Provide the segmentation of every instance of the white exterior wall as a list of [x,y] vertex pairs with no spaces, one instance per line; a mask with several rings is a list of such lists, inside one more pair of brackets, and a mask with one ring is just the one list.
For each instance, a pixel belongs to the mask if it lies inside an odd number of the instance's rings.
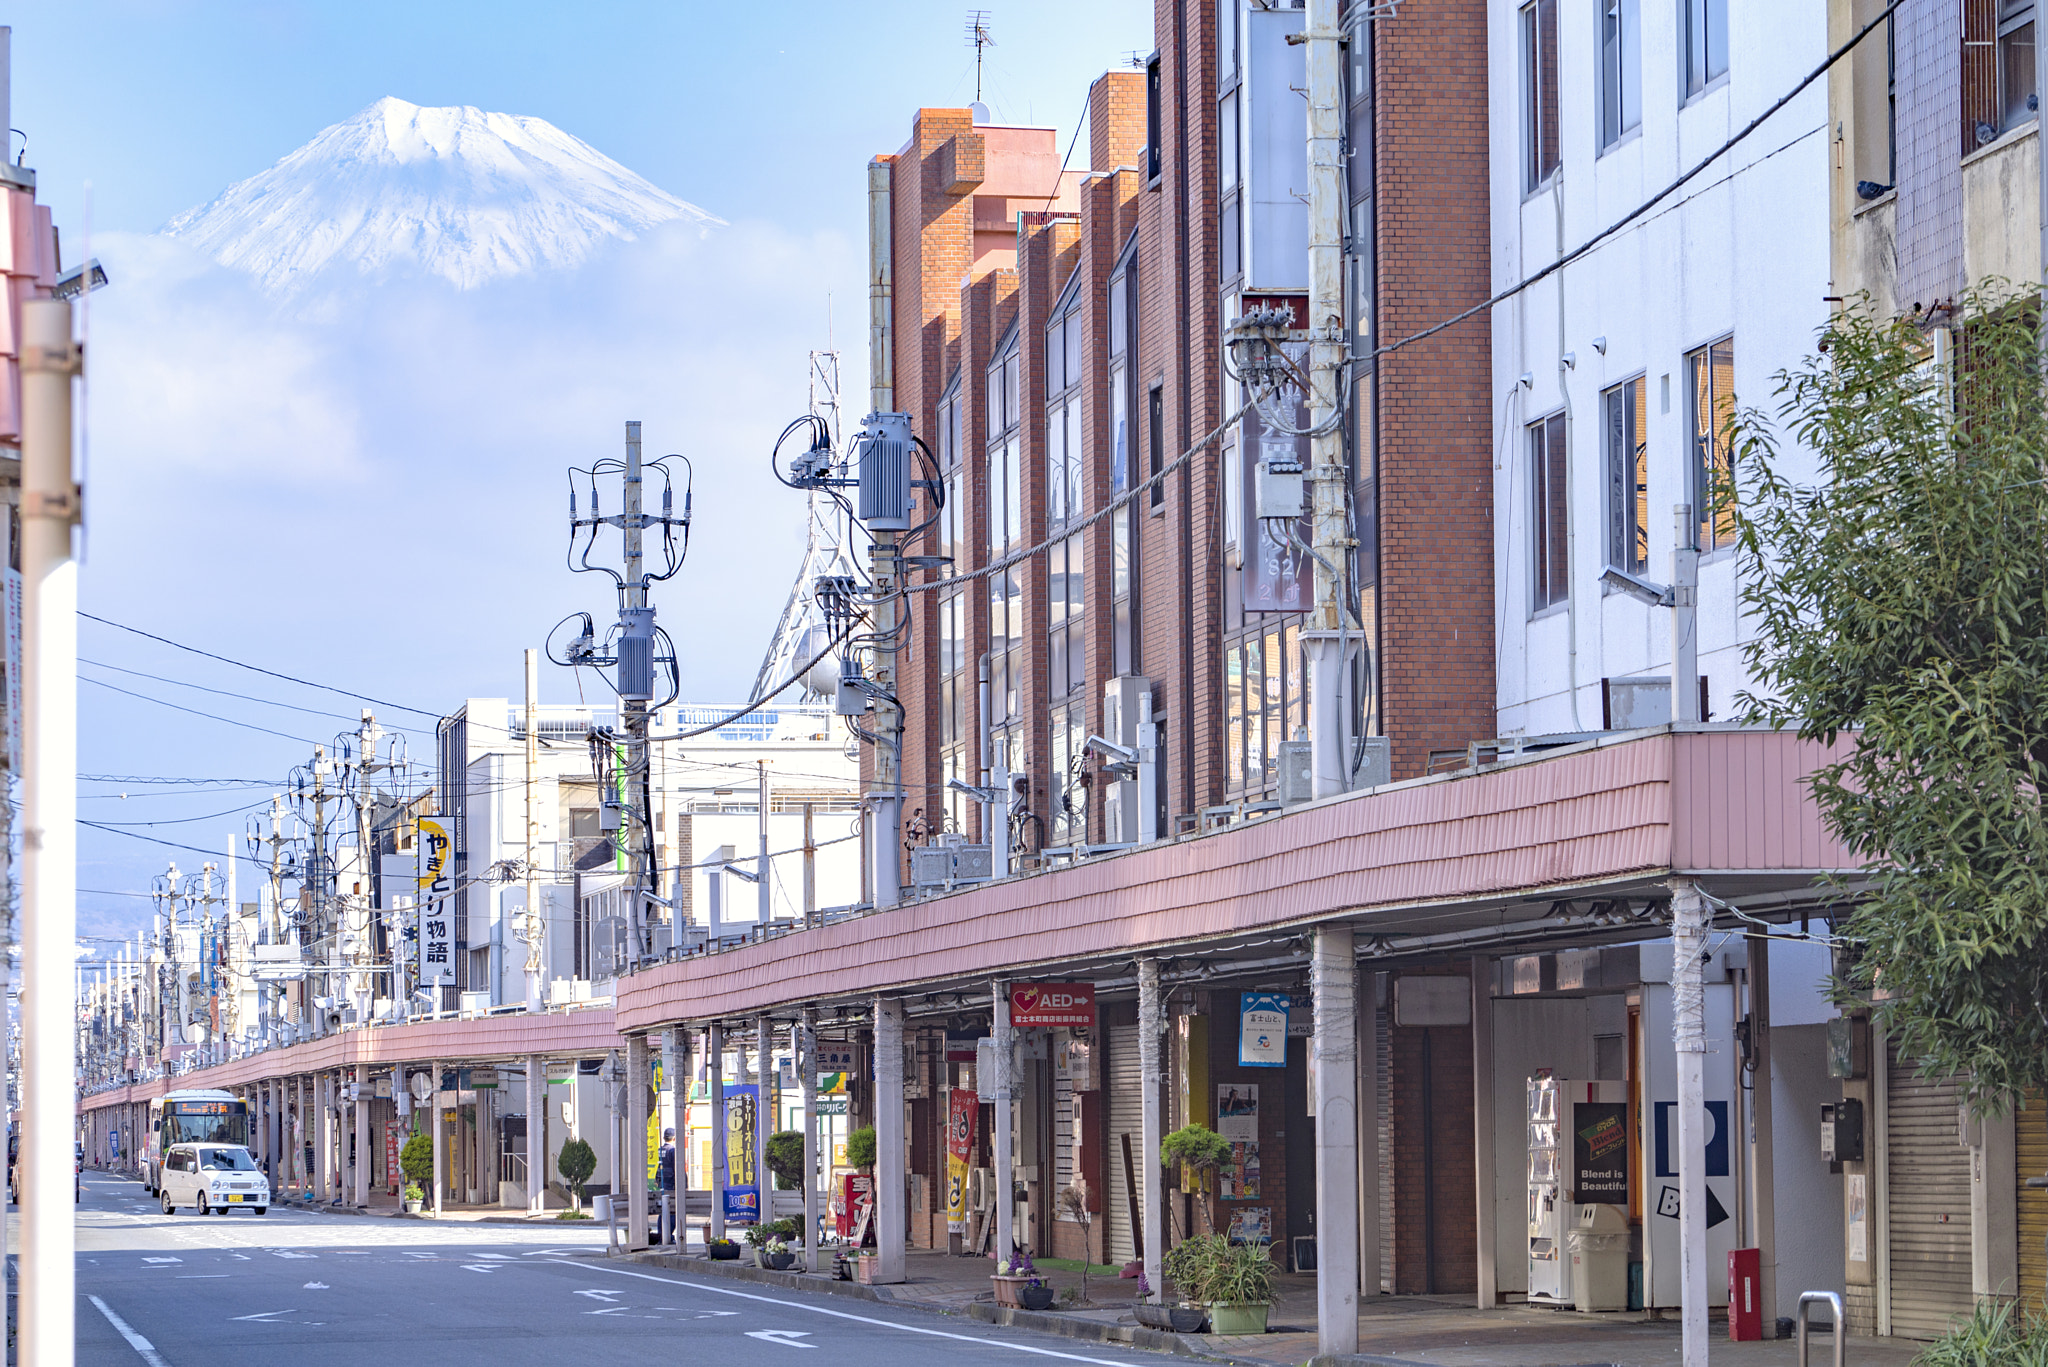
[[[1818,81],[1726,156],[1585,258],[1494,309],[1497,682],[1500,732],[1555,733],[1601,728],[1601,679],[1670,671],[1670,612],[1602,588],[1607,515],[1600,393],[1634,375],[1647,377],[1649,580],[1669,582],[1674,505],[1687,497],[1691,456],[1685,354],[1733,333],[1735,401],[1776,412],[1772,375],[1808,354],[1829,309],[1826,90]],[[1728,0],[1730,62],[1728,75],[1682,106],[1681,6],[1672,0],[1640,0],[1641,118],[1638,127],[1599,155],[1598,0],[1559,0],[1560,166],[1550,185],[1524,195],[1524,90],[1518,4],[1494,0],[1489,20],[1494,289],[1506,290],[1556,259],[1561,241],[1568,251],[1617,220],[1699,161],[1809,73],[1825,55],[1824,9],[1765,0]],[[1569,523],[1572,540],[1568,600],[1533,613],[1531,473],[1525,426],[1570,405]],[[1733,551],[1701,556],[1698,665],[1709,681],[1711,720],[1729,719],[1737,692],[1748,687]]]

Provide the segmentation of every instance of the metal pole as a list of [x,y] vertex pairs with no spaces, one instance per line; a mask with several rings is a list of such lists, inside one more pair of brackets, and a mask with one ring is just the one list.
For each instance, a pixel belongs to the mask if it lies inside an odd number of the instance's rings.
[[1708,1282],[1704,1163],[1704,1057],[1707,1049],[1702,965],[1710,923],[1709,906],[1692,879],[1671,879],[1674,959],[1672,977],[1677,1085],[1679,1217],[1680,1221],[1680,1288],[1683,1367],[1709,1367],[1707,1288]]
[[1675,534],[1672,555],[1672,718],[1675,723],[1700,721],[1697,658],[1696,613],[1699,553],[1696,547],[1696,525],[1690,504],[1682,503],[1675,506]]
[[1165,1251],[1165,1200],[1160,1153],[1163,1136],[1163,1092],[1165,1081],[1163,1038],[1165,1019],[1158,958],[1148,956],[1138,960],[1138,1047],[1141,1082],[1141,1142],[1140,1167],[1142,1228],[1140,1235],[1145,1283],[1151,1289],[1156,1303],[1163,1303],[1163,1258]]
[[1310,420],[1317,433],[1311,437],[1310,464],[1316,605],[1303,640],[1310,663],[1313,794],[1320,798],[1347,790],[1350,768],[1345,751],[1347,693],[1343,680],[1352,643],[1345,629],[1349,615],[1342,572],[1351,548],[1345,498],[1347,478],[1343,435],[1338,417],[1346,350],[1343,293],[1344,190],[1340,0],[1308,0],[1304,40],[1306,46],[1309,227]]
[[772,919],[772,887],[770,877],[769,836],[769,819],[770,787],[765,760],[757,760],[758,774],[758,832],[759,850],[757,862],[757,922],[765,928]]
[[1357,976],[1352,928],[1347,924],[1316,928],[1310,962],[1314,1023],[1309,1049],[1315,1099],[1315,1195],[1319,1261],[1317,1281],[1318,1349],[1321,1355],[1349,1355],[1358,1352],[1358,1245],[1356,1227],[1360,1175],[1356,1099],[1357,1067]]
[[628,1250],[637,1251],[648,1248],[648,1204],[650,1062],[650,1039],[644,1034],[626,1036],[626,1111],[625,1169],[621,1176],[627,1192],[626,1214],[629,1226],[625,1243]]
[[806,801],[803,805],[803,923],[807,928],[816,922],[816,846],[814,832],[814,804]]
[[995,1256],[1000,1260],[1012,1258],[1015,1248],[1013,1127],[1014,1121],[1013,1044],[1010,983],[1000,978],[992,983],[993,1014],[991,1032],[992,1076],[989,1080],[992,1100]]
[[[814,1008],[804,1007],[801,1012],[795,1040],[795,1061],[802,1090],[804,1150],[803,1155],[803,1237],[807,1270],[815,1274],[820,1271],[821,1239],[819,1235],[817,1173],[818,1166],[816,1040],[816,1014]],[[809,808],[807,803],[807,829]]]
[[525,875],[526,1007],[529,1013],[543,1010],[542,990],[544,927],[539,900],[539,888],[536,864],[539,820],[535,792],[539,755],[538,722],[538,650],[527,649],[524,656],[525,672],[525,777],[524,781],[525,821],[524,871]]
[[[625,762],[620,777],[621,833],[628,846],[627,870],[633,905],[630,914],[634,962],[651,947],[644,926],[649,905],[644,895],[650,889],[646,856],[648,812],[644,800],[648,767],[648,699],[621,692],[621,714],[627,738]],[[624,511],[621,523],[624,545],[625,576],[621,591],[625,622],[651,621],[644,570],[643,537],[644,526],[641,422],[626,422],[626,469],[624,481]]]
[[[901,847],[901,774],[902,712],[892,700],[895,692],[895,587],[898,571],[897,534],[889,530],[873,534],[871,553],[874,649],[874,682],[880,694],[874,704],[874,765],[868,827],[874,906],[878,909],[894,907],[900,901]],[[874,160],[869,164],[870,306],[870,367],[871,413],[893,413],[891,162]],[[895,1255],[900,1279],[900,1248]]]
[[907,1184],[904,1106],[905,1064],[902,1002],[879,997],[874,998],[874,1098],[877,1157],[873,1193],[878,1260],[874,1281],[886,1284],[901,1283],[905,1275],[904,1251],[907,1223]]
[[81,519],[81,492],[72,475],[72,387],[82,363],[72,336],[72,309],[66,302],[36,298],[21,304],[21,427],[20,556],[23,586],[23,857],[21,1161],[25,1180],[19,1250],[20,1306],[19,1361],[43,1367],[68,1367],[74,1355],[75,1249],[73,1202],[62,1199],[72,1183],[76,1045],[71,987],[76,927],[76,644],[77,568],[72,556],[72,529]]
[[1772,1081],[1769,936],[1763,934],[1748,941],[1750,996],[1749,1016],[1754,1068],[1751,1096],[1751,1155],[1748,1167],[1754,1232],[1752,1237],[1760,1255],[1759,1291],[1765,1320],[1775,1320],[1777,1303],[1777,1267],[1775,1253],[1775,1162]]
[[730,1181],[730,1160],[724,1088],[724,1047],[722,1025],[713,1022],[707,1029],[706,1062],[711,1113],[712,1159],[710,1206],[708,1231],[710,1241],[725,1237],[724,1207],[725,1193]]
[[358,1065],[355,1070],[354,1124],[355,1138],[354,1169],[354,1203],[359,1207],[367,1208],[370,1185],[371,1153],[371,1135],[368,1099],[370,1087],[368,1066]]
[[433,1166],[432,1195],[432,1212],[438,1219],[443,1213],[443,1189],[445,1184],[444,1129],[442,1113],[441,1092],[443,1073],[441,1061],[437,1059],[430,1063],[432,1086],[429,1105],[429,1123],[431,1127]]
[[672,1122],[677,1136],[674,1151],[674,1187],[675,1212],[672,1228],[678,1253],[687,1253],[687,1212],[689,1184],[688,1146],[689,1142],[688,1111],[689,1107],[690,1033],[686,1028],[678,1027],[671,1031],[670,1042],[671,1056],[667,1078],[672,1094]]
[[755,1098],[754,1167],[758,1197],[757,1222],[764,1225],[772,1222],[774,1185],[768,1162],[768,1143],[774,1121],[774,1093],[771,1081],[773,1035],[772,1022],[768,1016],[760,1015],[755,1020]]
[[525,1101],[526,1109],[526,1202],[529,1216],[538,1216],[543,1212],[547,1150],[545,1139],[545,1082],[542,1056],[535,1054],[526,1057]]

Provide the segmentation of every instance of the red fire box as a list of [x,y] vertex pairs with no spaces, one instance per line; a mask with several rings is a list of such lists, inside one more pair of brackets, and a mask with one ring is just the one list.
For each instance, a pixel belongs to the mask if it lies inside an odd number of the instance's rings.
[[1731,1341],[1752,1341],[1761,1339],[1764,1308],[1761,1304],[1760,1269],[1760,1250],[1753,1248],[1731,1250],[1728,1255],[1728,1315],[1729,1337]]

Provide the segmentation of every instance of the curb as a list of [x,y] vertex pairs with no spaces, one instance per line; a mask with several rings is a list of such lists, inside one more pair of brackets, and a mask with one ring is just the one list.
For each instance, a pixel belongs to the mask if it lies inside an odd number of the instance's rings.
[[766,1269],[745,1265],[736,1261],[649,1251],[627,1254],[632,1261],[664,1268],[780,1287],[784,1289],[817,1292],[929,1310],[937,1313],[958,1314],[952,1307],[920,1300],[915,1297],[897,1294],[897,1288],[837,1280],[828,1275]]

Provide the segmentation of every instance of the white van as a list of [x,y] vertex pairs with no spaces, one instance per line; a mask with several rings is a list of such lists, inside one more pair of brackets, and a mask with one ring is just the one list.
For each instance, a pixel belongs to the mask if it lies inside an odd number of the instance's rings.
[[266,1213],[271,1200],[267,1179],[244,1146],[226,1144],[184,1143],[172,1146],[165,1154],[160,1180],[162,1210],[167,1216],[183,1205],[194,1208],[200,1215],[243,1207],[251,1208],[258,1216]]

